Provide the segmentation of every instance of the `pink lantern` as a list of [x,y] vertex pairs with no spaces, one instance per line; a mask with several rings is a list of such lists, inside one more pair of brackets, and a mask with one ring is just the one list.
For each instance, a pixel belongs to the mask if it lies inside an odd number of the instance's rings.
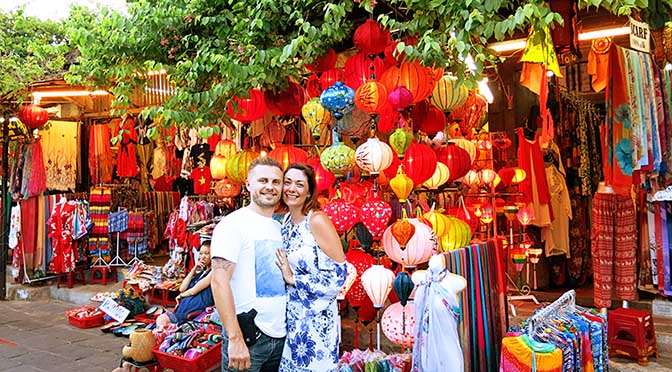
[[404,87],[400,86],[390,92],[388,96],[388,102],[392,107],[395,111],[401,111],[405,109],[413,104],[413,93]]
[[414,339],[415,318],[414,314],[415,308],[413,301],[409,301],[406,306],[402,306],[400,302],[395,303],[386,308],[382,316],[381,323],[384,335],[392,342],[403,347],[408,348],[413,347]]
[[342,234],[353,227],[359,220],[359,212],[357,208],[343,199],[337,199],[324,206],[323,210],[331,220],[339,234]]
[[382,308],[392,288],[392,284],[394,280],[394,273],[382,265],[373,265],[365,271],[361,276],[362,285],[373,304],[374,308],[378,309]]
[[407,267],[412,268],[421,263],[427,262],[436,251],[438,246],[438,240],[435,234],[430,227],[416,218],[408,219],[415,228],[415,232],[403,250],[397,241],[393,236],[391,226],[387,228],[383,234],[383,246],[386,253],[392,260]]
[[522,207],[524,208],[520,208],[516,216],[521,225],[525,227],[529,225],[534,220],[533,211],[526,207]]
[[337,300],[344,300],[348,292],[354,283],[357,278],[357,270],[354,265],[347,261],[345,261],[346,265],[346,279],[344,285],[341,290],[337,296]]
[[392,215],[392,208],[388,203],[376,198],[370,198],[364,202],[360,208],[360,216],[361,220],[371,234],[374,240],[380,240],[386,227],[387,227]]

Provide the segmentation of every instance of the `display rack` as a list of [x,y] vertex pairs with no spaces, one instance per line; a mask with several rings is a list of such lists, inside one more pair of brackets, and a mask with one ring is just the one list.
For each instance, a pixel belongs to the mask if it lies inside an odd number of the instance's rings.
[[569,290],[556,300],[542,309],[538,311],[527,319],[528,329],[528,334],[534,334],[535,326],[539,321],[547,320],[551,314],[557,314],[559,310],[568,305],[575,306],[576,302],[576,294],[575,290]]

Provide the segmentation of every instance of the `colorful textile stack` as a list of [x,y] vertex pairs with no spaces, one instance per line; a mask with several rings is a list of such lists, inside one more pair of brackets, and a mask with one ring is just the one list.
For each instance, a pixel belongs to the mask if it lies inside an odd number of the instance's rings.
[[89,238],[89,245],[88,250],[90,256],[95,257],[99,255],[106,261],[111,260],[109,246],[108,223],[108,216],[110,212],[111,200],[111,189],[104,187],[95,187],[91,189],[89,198],[90,206],[89,214],[94,223],[94,227],[90,233]]

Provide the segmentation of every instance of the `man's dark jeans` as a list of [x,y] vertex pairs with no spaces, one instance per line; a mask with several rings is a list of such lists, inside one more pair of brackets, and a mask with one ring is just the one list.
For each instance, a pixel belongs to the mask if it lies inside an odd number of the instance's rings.
[[[277,372],[279,368],[280,363],[284,346],[285,338],[272,338],[262,333],[262,334],[255,344],[249,347],[249,351],[251,360],[251,368],[244,371],[257,372]],[[228,338],[223,334],[222,351],[222,363],[221,372],[234,372],[239,370],[228,369],[229,358],[228,360]]]

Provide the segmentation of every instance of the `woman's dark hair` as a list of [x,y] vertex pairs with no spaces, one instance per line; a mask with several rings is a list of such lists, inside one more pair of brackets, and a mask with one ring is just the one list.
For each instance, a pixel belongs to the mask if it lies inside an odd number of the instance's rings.
[[[312,210],[320,210],[320,206],[317,197],[315,173],[314,168],[309,165],[301,163],[293,163],[288,166],[284,173],[285,174],[292,169],[300,170],[306,177],[308,186],[308,195],[301,212],[306,215]],[[280,204],[277,212],[287,212],[288,210],[287,206],[281,198]]]

